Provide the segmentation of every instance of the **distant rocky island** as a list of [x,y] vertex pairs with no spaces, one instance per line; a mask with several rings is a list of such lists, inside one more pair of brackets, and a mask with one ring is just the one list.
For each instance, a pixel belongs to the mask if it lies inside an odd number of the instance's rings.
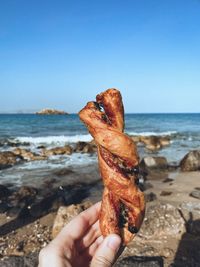
[[53,109],[47,108],[45,109],[43,109],[37,112],[36,113],[36,114],[41,115],[64,115],[69,114],[67,112]]

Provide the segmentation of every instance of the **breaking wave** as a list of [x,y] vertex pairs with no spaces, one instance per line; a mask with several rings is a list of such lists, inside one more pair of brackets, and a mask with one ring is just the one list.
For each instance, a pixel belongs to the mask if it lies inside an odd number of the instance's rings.
[[40,144],[45,144],[49,145],[56,144],[75,143],[79,141],[90,142],[92,139],[91,135],[87,134],[84,135],[64,136],[55,136],[37,137],[18,137],[15,139],[17,142],[24,143],[28,143],[37,145]]

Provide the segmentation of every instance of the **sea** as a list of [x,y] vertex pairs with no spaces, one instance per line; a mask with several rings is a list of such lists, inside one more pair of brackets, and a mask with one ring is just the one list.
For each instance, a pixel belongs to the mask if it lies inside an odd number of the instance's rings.
[[[39,153],[39,147],[44,146],[48,148],[63,146],[67,144],[75,145],[79,141],[91,141],[92,139],[85,126],[79,119],[78,114],[60,115],[47,115],[25,114],[0,114],[0,151],[12,151],[17,146]],[[138,147],[140,157],[147,156],[165,156],[170,164],[178,164],[185,154],[194,149],[200,149],[200,113],[159,114],[155,114],[125,114],[125,132],[130,135],[157,136],[169,136],[171,141],[170,145],[154,153],[148,151],[142,146]],[[41,179],[49,176],[52,171],[72,166],[86,166],[90,164],[96,164],[98,158],[94,155],[75,153],[69,156],[53,156],[46,160],[27,162],[19,164],[7,169],[0,170],[0,183],[10,182],[15,183],[20,185],[33,179]]]

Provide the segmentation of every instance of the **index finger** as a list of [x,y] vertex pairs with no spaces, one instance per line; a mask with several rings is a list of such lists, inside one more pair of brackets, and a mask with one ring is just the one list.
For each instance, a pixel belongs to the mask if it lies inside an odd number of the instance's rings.
[[69,222],[61,231],[56,238],[57,240],[65,239],[66,239],[66,236],[70,236],[73,240],[76,240],[80,238],[85,234],[89,227],[95,223],[98,219],[101,205],[101,202],[98,202],[86,210],[82,212]]

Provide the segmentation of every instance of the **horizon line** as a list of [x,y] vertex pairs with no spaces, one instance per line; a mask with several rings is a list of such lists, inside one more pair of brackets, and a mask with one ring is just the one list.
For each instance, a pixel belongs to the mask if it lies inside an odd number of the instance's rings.
[[[187,111],[181,112],[173,112],[169,111],[171,112],[127,112],[123,113],[126,115],[131,114],[142,114],[140,115],[145,114],[200,114],[200,111],[196,112]],[[44,114],[36,114],[36,112],[1,112],[0,110],[0,115],[40,115],[40,116]],[[68,114],[57,114],[60,115],[78,115],[78,112],[74,112],[70,113],[68,111]],[[48,114],[48,116],[53,115],[58,115],[56,114]],[[43,115],[47,116],[46,114]]]

